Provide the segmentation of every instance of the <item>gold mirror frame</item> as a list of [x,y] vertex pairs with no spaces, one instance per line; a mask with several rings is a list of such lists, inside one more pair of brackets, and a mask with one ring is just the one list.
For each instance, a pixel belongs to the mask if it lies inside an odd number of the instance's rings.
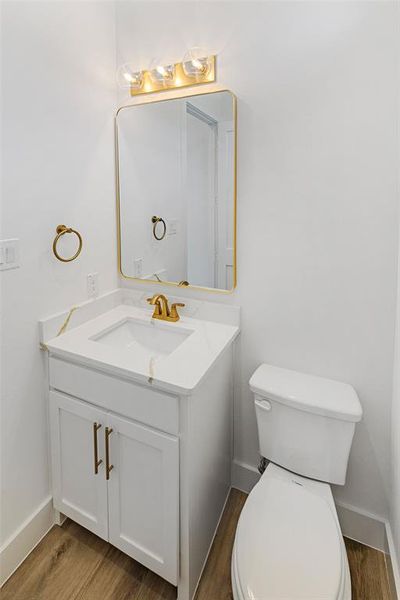
[[[170,97],[160,99],[148,100],[144,102],[136,102],[119,107],[116,112],[114,119],[115,159],[116,210],[117,222],[117,248],[118,270],[121,277],[125,279],[146,284],[153,284],[178,288],[201,290],[208,292],[224,294],[231,294],[237,286],[237,97],[230,89],[219,89],[217,90],[189,94],[173,95]],[[231,289],[227,290],[187,284],[187,281],[181,282],[160,281],[129,276],[123,273],[122,268],[121,229],[120,189],[119,166],[119,156],[118,125],[117,121],[119,113],[125,109],[152,103],[157,103],[180,99],[189,98],[194,96],[214,94],[228,91],[232,97],[233,108],[234,138],[234,164],[233,199],[234,205],[233,210],[234,216],[233,225],[234,229],[233,234],[233,285]]]

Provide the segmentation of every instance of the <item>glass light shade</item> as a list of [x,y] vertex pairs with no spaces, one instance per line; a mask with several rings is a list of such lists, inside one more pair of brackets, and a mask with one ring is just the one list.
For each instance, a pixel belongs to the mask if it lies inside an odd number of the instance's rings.
[[156,83],[162,84],[160,83],[170,82],[174,79],[175,75],[175,66],[171,64],[172,65],[159,65],[154,68],[150,71],[151,79]]
[[184,56],[182,61],[183,67],[184,72],[187,77],[191,77],[195,78],[201,75],[205,75],[209,72],[211,64],[210,63],[207,50],[199,47],[195,47],[188,50]]
[[117,73],[117,82],[119,87],[123,89],[132,89],[130,88],[140,89],[143,84],[143,72],[138,70],[134,68],[129,64],[124,64],[118,68]]

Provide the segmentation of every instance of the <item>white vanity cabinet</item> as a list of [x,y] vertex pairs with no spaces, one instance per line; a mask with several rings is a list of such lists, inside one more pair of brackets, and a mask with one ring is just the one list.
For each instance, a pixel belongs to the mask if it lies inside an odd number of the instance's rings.
[[[48,358],[51,455],[54,505],[56,509],[112,544],[177,587],[177,600],[193,600],[231,485],[233,409],[233,342],[238,334],[238,326],[185,317],[178,323],[157,322],[141,307],[121,305],[47,342]],[[220,314],[221,308],[212,306],[209,310],[211,315]],[[167,354],[153,357],[159,351]]]
[[192,600],[229,493],[231,481],[233,402],[232,390],[233,368],[233,346],[229,345],[219,354],[194,390],[172,391],[145,379],[140,381],[74,358],[49,350],[49,396],[51,452],[54,508],[106,540],[177,587],[177,600]]
[[175,585],[177,584],[178,568],[179,445],[178,438],[99,409],[59,392],[51,391],[50,396],[50,415],[51,427],[54,507],[61,512],[117,547]]

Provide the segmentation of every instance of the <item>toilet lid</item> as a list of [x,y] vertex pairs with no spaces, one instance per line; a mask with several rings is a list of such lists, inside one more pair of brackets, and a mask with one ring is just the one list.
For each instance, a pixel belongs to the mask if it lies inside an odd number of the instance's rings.
[[343,562],[343,542],[329,485],[297,476],[274,465],[270,465],[247,499],[239,521],[236,535],[233,561],[236,579],[242,597],[247,600],[293,600],[297,599],[318,600],[336,600],[339,596],[342,582]]

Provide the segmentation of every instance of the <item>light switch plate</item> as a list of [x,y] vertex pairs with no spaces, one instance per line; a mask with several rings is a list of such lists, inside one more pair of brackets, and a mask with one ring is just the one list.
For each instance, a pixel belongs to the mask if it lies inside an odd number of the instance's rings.
[[19,257],[19,239],[12,239],[0,240],[0,270],[8,270],[17,268],[20,266]]
[[168,221],[167,234],[170,235],[176,235],[178,232],[178,219],[169,219]]

